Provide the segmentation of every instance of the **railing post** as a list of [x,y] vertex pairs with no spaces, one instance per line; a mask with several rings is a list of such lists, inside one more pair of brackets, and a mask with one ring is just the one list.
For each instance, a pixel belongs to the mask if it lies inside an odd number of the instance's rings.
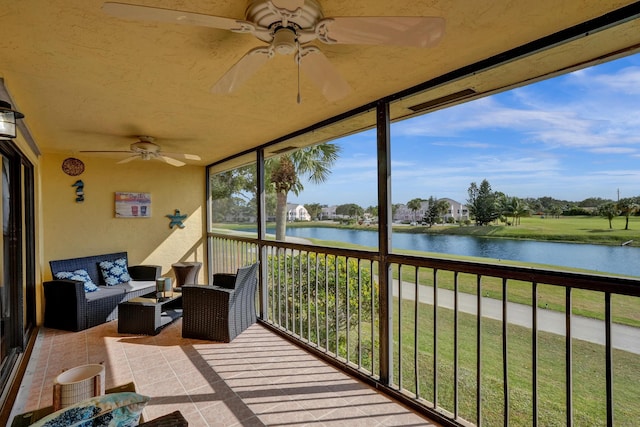
[[393,326],[392,318],[393,284],[390,274],[390,266],[388,260],[388,255],[391,248],[392,217],[391,202],[390,129],[389,104],[380,100],[377,105],[377,145],[378,173],[378,207],[379,219],[378,223],[379,245],[379,283],[380,359],[380,381],[387,386],[392,383],[392,372],[393,362],[392,358]]
[[257,188],[257,210],[258,218],[257,223],[258,245],[258,258],[260,263],[260,267],[258,273],[259,311],[258,316],[262,319],[267,319],[266,311],[268,306],[267,277],[268,266],[266,252],[266,246],[264,245],[265,237],[265,223],[266,219],[265,200],[264,156],[264,149],[257,150],[256,166]]

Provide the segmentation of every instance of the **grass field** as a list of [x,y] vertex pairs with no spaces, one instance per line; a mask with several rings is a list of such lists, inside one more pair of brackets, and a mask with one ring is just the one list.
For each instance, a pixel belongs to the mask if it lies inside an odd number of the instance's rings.
[[419,226],[412,227],[408,226],[394,228],[394,232],[418,232],[438,234],[466,235],[501,238],[572,242],[611,245],[619,245],[632,239],[630,246],[640,247],[640,217],[630,217],[629,222],[629,230],[624,230],[626,220],[622,217],[615,218],[612,222],[613,229],[609,229],[609,221],[602,217],[580,216],[555,218],[535,216],[521,219],[521,224],[517,226],[497,225],[480,227],[472,226],[435,226],[430,228]]
[[[578,340],[573,340],[573,406],[574,426],[606,425],[605,376],[605,352],[602,346]],[[538,425],[551,426],[566,425],[565,341],[563,336],[538,332],[538,390],[539,404]],[[403,388],[416,393],[416,365],[414,361],[414,342],[418,342],[418,380],[420,395],[430,401],[434,401],[433,371],[434,367],[433,306],[419,304],[419,338],[414,337],[414,307],[412,302],[404,301],[402,310]],[[508,325],[508,349],[509,411],[510,425],[532,425],[532,331],[515,325]],[[503,424],[505,414],[503,388],[502,322],[483,318],[482,324],[481,413],[483,425],[495,426]],[[476,391],[477,381],[476,356],[477,352],[476,339],[477,324],[475,316],[460,313],[458,321],[458,391],[459,413],[463,418],[476,423]],[[614,397],[614,412],[615,426],[634,426],[640,416],[640,407],[636,403],[637,382],[640,378],[640,355],[614,349],[613,354]],[[439,404],[450,412],[454,406],[454,323],[452,310],[438,309],[438,346],[437,355],[438,383],[437,392]],[[394,363],[396,384],[399,379],[398,342],[396,333]]]

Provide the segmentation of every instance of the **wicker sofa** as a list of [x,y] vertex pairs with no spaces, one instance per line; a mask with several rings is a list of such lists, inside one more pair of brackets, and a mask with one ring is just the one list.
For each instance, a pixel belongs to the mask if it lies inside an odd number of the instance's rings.
[[212,286],[194,285],[186,285],[182,287],[183,309],[182,336],[186,338],[193,338],[224,342],[230,342],[238,335],[256,321],[256,307],[255,303],[257,284],[258,262],[238,269],[236,275],[214,275]]
[[85,292],[83,282],[75,280],[63,279],[55,279],[44,283],[45,307],[44,326],[52,328],[73,331],[80,331],[113,320],[117,319],[119,303],[135,297],[147,294],[155,291],[156,285],[155,280],[161,275],[161,266],[150,265],[132,266],[126,266],[133,281],[113,286],[106,286],[98,264],[103,261],[113,261],[123,258],[127,260],[127,252],[115,253],[60,260],[53,260],[49,262],[53,278],[59,272],[72,272],[81,269],[85,270],[99,289],[93,292]]

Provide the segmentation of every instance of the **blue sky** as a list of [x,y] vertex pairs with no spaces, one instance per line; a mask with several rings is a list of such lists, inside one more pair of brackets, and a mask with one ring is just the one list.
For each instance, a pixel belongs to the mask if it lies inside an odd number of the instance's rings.
[[[522,198],[547,196],[572,201],[579,201],[589,197],[615,198],[640,195],[640,55],[634,55],[458,106],[392,124],[392,203],[405,203],[414,198],[448,197],[465,203],[469,184],[487,179],[494,190]],[[298,196],[290,195],[289,202],[329,204],[356,203],[364,208],[377,204],[376,185],[375,130],[333,141],[343,148],[328,181],[319,187],[305,182],[305,191]]]

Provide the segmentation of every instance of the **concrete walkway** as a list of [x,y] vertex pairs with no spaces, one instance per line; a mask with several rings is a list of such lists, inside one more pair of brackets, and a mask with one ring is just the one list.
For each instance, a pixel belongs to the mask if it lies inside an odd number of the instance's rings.
[[[605,325],[603,321],[572,315],[572,338],[603,345],[605,342]],[[612,324],[612,343],[614,348],[640,354],[640,328],[631,327],[626,325]],[[538,309],[538,330],[565,336],[566,332],[565,323],[565,313],[550,310]],[[507,322],[528,328],[532,328],[532,307],[526,305],[509,302],[507,306]],[[481,303],[482,316],[488,318],[502,321],[502,301],[490,298],[483,297]],[[477,296],[459,292],[458,297],[459,310],[464,313],[477,314]],[[438,289],[438,307],[454,309],[454,292],[446,289]],[[420,302],[433,305],[433,287],[420,285],[418,293]],[[415,300],[415,284],[403,282],[403,299]],[[397,280],[394,280],[394,292],[396,297],[398,292]]]

